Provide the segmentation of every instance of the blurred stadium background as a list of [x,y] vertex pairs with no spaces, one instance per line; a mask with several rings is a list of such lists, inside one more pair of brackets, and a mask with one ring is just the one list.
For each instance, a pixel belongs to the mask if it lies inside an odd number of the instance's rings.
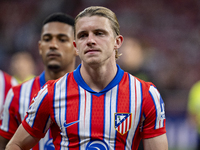
[[[42,61],[38,53],[38,41],[40,37],[40,30],[42,25],[42,21],[45,17],[54,12],[65,12],[75,17],[78,13],[86,7],[94,5],[106,6],[115,12],[118,18],[121,28],[121,34],[125,37],[133,37],[139,41],[146,54],[142,68],[149,78],[157,87],[161,93],[166,106],[167,132],[170,150],[193,150],[197,143],[196,136],[196,131],[187,119],[187,103],[189,90],[194,83],[200,79],[200,0],[0,0],[0,69],[10,73],[9,67],[11,58],[14,53],[21,51],[27,51],[31,53],[37,66],[36,75],[40,74],[43,69]],[[77,64],[80,62],[77,59]]]

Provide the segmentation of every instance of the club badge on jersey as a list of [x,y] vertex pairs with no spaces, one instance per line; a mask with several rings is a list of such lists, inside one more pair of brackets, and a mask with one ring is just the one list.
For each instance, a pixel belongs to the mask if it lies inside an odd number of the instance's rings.
[[130,113],[117,113],[113,114],[115,115],[115,128],[119,133],[123,135],[124,134],[130,130],[131,126],[131,121],[132,123],[131,117],[132,119],[132,114]]

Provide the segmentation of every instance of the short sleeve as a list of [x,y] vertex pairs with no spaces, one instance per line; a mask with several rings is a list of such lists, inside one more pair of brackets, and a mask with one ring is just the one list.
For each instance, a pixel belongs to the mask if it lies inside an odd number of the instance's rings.
[[38,93],[36,97],[32,99],[32,101],[28,111],[27,110],[27,114],[22,123],[23,127],[25,128],[28,133],[35,137],[39,138],[43,138],[45,135],[51,124],[50,113],[49,101],[48,96],[48,87],[46,84]]
[[144,98],[143,105],[143,114],[142,133],[142,137],[145,138],[149,138],[161,135],[162,134],[166,133],[165,124],[165,108],[163,100],[158,90],[152,85],[149,87],[149,91]]

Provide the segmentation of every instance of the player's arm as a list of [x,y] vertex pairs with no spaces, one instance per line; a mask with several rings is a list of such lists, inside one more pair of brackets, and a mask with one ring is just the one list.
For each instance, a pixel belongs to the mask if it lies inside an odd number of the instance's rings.
[[162,135],[156,137],[145,139],[143,140],[144,146],[144,150],[168,150],[168,142],[166,134],[162,134]]
[[5,148],[7,144],[9,141],[9,140],[1,136],[0,137],[0,150],[5,150]]
[[17,130],[14,135],[9,142],[6,147],[6,150],[28,150],[32,148],[33,146],[39,142],[40,138],[36,138],[32,136],[26,131],[22,125],[21,124]]

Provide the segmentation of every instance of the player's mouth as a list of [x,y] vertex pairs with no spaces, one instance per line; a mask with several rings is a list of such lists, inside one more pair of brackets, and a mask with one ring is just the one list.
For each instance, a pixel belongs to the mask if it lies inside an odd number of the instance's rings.
[[60,54],[56,52],[49,52],[48,54],[47,52],[47,57],[52,58],[61,56],[60,55]]
[[100,52],[100,50],[92,49],[88,50],[87,51],[86,49],[85,54],[90,53],[90,54]]

